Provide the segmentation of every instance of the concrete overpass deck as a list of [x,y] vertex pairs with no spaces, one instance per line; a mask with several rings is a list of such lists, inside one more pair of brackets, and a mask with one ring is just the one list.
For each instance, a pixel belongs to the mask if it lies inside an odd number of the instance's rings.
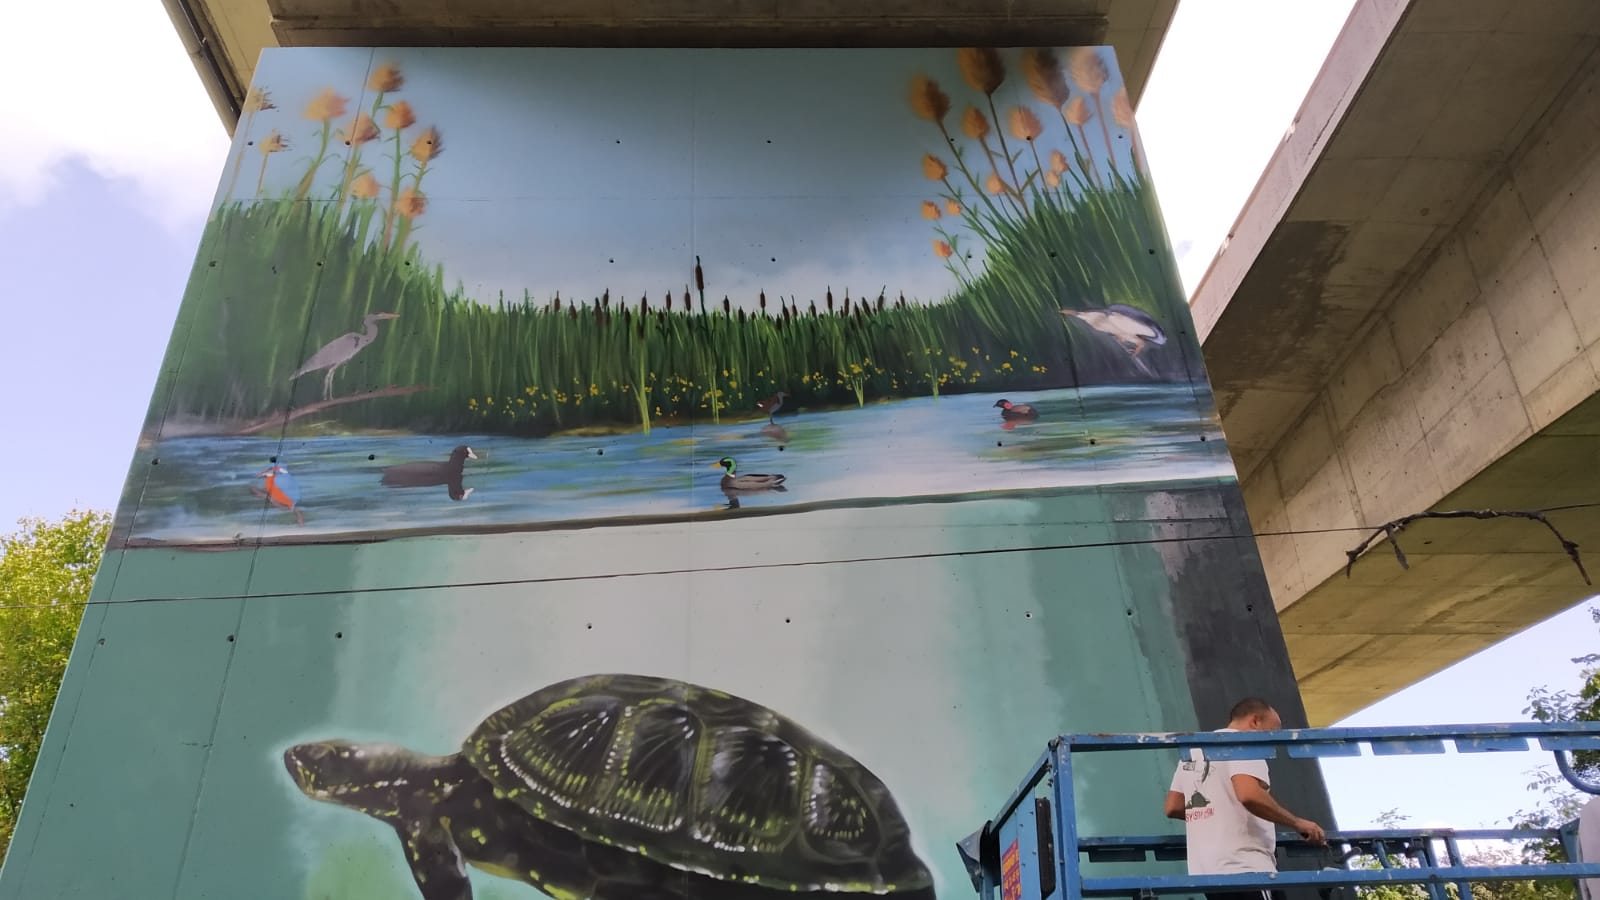
[[[1345,578],[1346,553],[1365,535],[1353,530],[1430,508],[1525,509],[1600,502],[1600,59],[1600,6],[1588,0],[1358,0],[1323,69],[1191,302],[1217,396],[1292,657],[1313,726],[1333,722],[1593,594],[1552,535],[1537,523],[1510,520],[1418,522],[1401,537],[1413,568],[1404,572],[1381,544]],[[1600,508],[1552,512],[1551,521],[1583,547],[1600,548]]]
[[1115,47],[1131,101],[1138,102],[1178,0],[755,0],[543,0],[535,5],[507,0],[455,0],[446,4],[416,0],[162,0],[230,134],[261,49],[282,46],[545,46],[887,47],[1111,45]]

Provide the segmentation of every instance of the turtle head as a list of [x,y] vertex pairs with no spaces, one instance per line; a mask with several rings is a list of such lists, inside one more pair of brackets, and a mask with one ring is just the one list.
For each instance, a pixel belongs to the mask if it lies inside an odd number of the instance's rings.
[[376,815],[396,807],[397,798],[431,760],[402,747],[334,739],[297,744],[284,751],[284,764],[291,778],[303,793],[314,799],[354,808]]

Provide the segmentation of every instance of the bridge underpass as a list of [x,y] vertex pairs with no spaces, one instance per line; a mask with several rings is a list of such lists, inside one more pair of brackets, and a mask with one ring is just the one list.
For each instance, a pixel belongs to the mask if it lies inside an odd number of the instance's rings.
[[[1312,723],[1332,722],[1580,600],[1590,592],[1551,535],[1535,522],[1418,522],[1402,538],[1413,568],[1403,572],[1383,545],[1344,579],[1345,552],[1363,537],[1354,531],[1271,536],[1375,524],[1425,508],[1547,506],[1587,500],[1585,476],[1600,459],[1595,394],[1600,307],[1593,284],[1597,223],[1595,45],[1600,13],[1589,1],[1360,0],[1295,122],[1194,298],[1194,312],[1252,518]],[[1177,0],[944,0],[938,3],[729,0],[541,4],[537,16],[503,0],[434,4],[361,0],[164,0],[229,130],[263,47],[319,45],[534,45],[879,46],[1108,43],[1115,47],[1137,103]],[[1571,510],[1552,518],[1570,538],[1591,547],[1600,522],[1593,510]]]
[[[1600,8],[1583,0],[1519,3],[1508,0],[1358,0],[1323,69],[1191,302],[1226,430],[1312,725],[1334,722],[1594,594],[1554,536],[1536,521],[1420,520],[1400,536],[1409,572],[1381,541],[1345,577],[1346,554],[1366,535],[1354,530],[1430,509],[1531,509],[1600,502],[1600,141]],[[1600,508],[1554,511],[1550,522],[1588,551],[1590,570],[1600,569]]]

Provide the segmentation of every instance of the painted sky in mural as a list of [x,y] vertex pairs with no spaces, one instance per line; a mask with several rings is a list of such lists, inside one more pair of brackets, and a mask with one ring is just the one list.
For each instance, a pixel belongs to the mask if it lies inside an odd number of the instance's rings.
[[246,107],[168,358],[177,375],[157,389],[116,537],[165,544],[289,541],[668,520],[733,510],[882,504],[906,499],[1232,477],[1185,307],[1114,62],[1107,48],[833,53],[742,52],[467,54],[438,50],[275,54],[264,61]]
[[[403,143],[431,124],[441,129],[446,149],[427,177],[428,212],[416,238],[428,260],[446,263],[448,280],[481,300],[521,299],[525,288],[541,303],[556,294],[587,299],[605,289],[620,297],[654,296],[689,283],[689,253],[714,261],[712,292],[753,308],[759,291],[819,298],[827,288],[874,296],[883,285],[912,299],[937,300],[957,286],[944,267],[928,264],[930,233],[920,219],[920,200],[932,198],[919,156],[945,148],[939,133],[907,108],[911,75],[923,71],[960,100],[951,117],[952,132],[970,98],[955,52],[760,51],[760,66],[750,67],[746,53],[630,50],[624,55],[552,48],[539,55],[492,49],[473,59],[438,48],[267,56],[256,78],[280,108],[259,115],[250,137],[236,137],[235,148],[278,127],[294,141],[290,151],[273,157],[264,183],[267,196],[294,185],[316,133],[301,109],[329,86],[360,108],[370,66],[391,59],[401,66],[405,82],[391,99],[407,101],[419,119]],[[1005,52],[1013,70],[994,98],[1001,111],[1025,102],[1038,112],[1041,146],[1067,147],[1066,125],[1033,98],[1016,68],[1017,52]],[[1123,83],[1109,48],[1099,49],[1108,69],[1101,97],[1118,166],[1131,165],[1131,131],[1116,121],[1113,102]],[[248,152],[239,196],[252,196],[259,156]],[[1097,118],[1086,124],[1096,159],[1106,158]]]

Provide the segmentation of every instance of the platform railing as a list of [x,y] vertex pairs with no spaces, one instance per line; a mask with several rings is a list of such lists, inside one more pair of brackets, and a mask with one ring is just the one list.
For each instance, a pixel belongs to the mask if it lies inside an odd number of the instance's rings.
[[[1200,747],[1209,759],[1290,759],[1441,754],[1451,747],[1463,754],[1541,750],[1555,753],[1560,771],[1580,791],[1600,793],[1573,770],[1567,755],[1576,750],[1600,750],[1600,723],[1507,723],[1404,727],[1351,727],[1245,732],[1205,732],[1062,735],[1054,739],[994,818],[959,848],[983,900],[993,900],[997,888],[1003,900],[1081,900],[1086,897],[1145,897],[1218,891],[1350,888],[1383,884],[1420,884],[1436,900],[1449,900],[1445,885],[1454,885],[1459,900],[1471,900],[1471,882],[1600,878],[1600,862],[1531,863],[1469,866],[1461,852],[1461,842],[1560,839],[1570,860],[1577,858],[1575,828],[1550,829],[1387,829],[1328,833],[1328,847],[1314,847],[1295,834],[1279,835],[1280,853],[1289,858],[1315,856],[1325,860],[1322,869],[1212,876],[1168,875],[1085,877],[1083,863],[1168,861],[1185,859],[1183,835],[1080,836],[1072,776],[1076,754],[1122,751],[1181,751]],[[1375,858],[1378,868],[1348,869],[1359,857]],[[1025,803],[1046,783],[1048,802]],[[1408,865],[1392,866],[1392,856],[1410,860]],[[1019,836],[1030,838],[1025,853]]]

